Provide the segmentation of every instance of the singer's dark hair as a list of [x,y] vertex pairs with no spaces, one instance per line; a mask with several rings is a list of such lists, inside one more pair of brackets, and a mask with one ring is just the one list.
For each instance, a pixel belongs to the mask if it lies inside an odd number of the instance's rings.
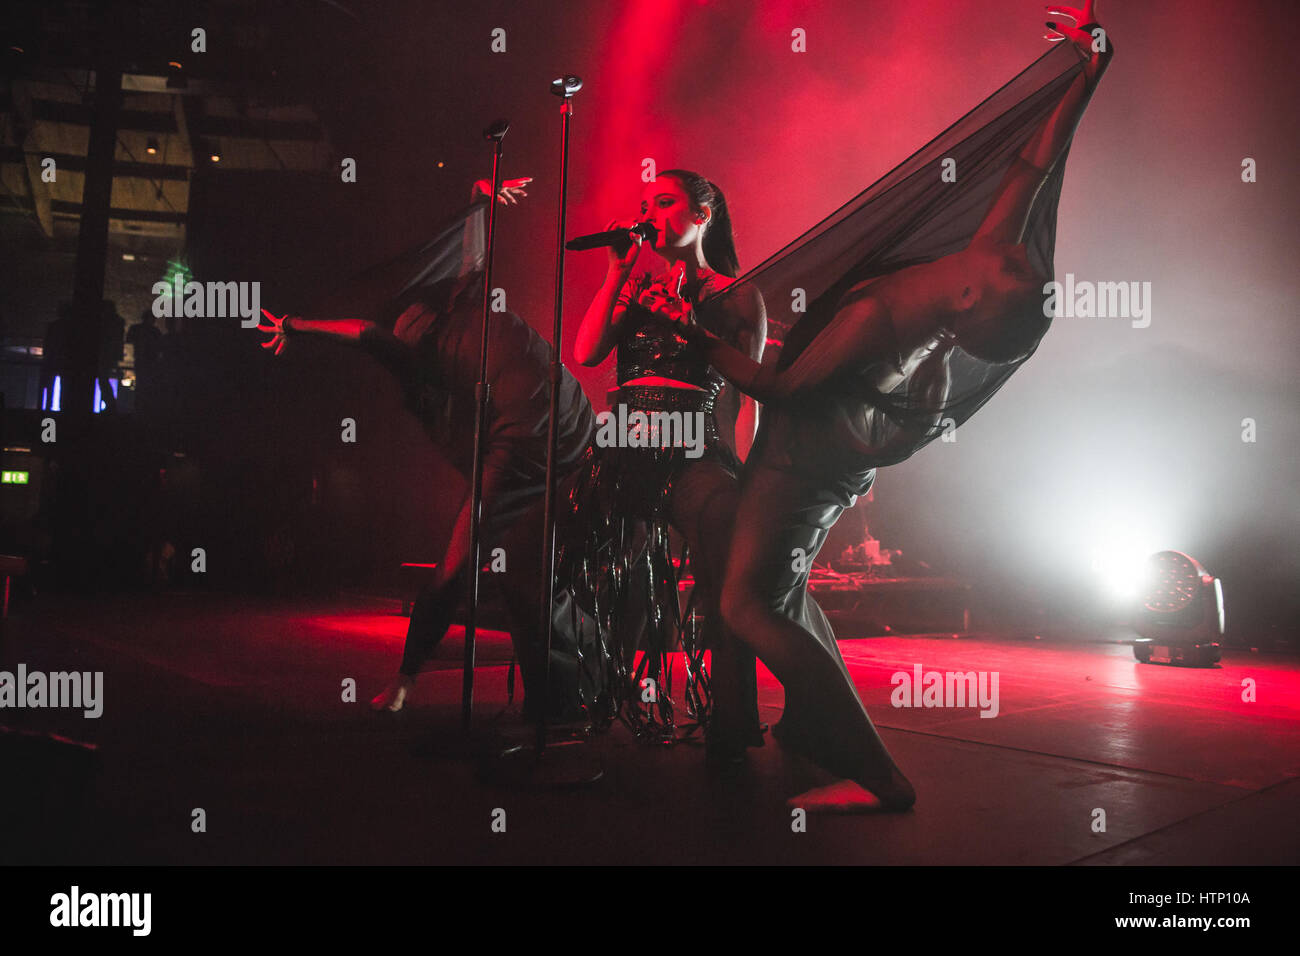
[[695,207],[709,206],[712,212],[703,242],[704,255],[711,268],[726,276],[734,278],[739,274],[739,265],[735,247],[730,215],[724,194],[718,186],[697,172],[681,169],[671,169],[657,173],[659,177],[670,176],[677,180]]

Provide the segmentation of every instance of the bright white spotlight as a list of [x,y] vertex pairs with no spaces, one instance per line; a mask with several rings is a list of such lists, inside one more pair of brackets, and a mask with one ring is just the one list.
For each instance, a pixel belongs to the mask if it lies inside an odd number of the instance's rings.
[[1094,551],[1091,566],[1105,594],[1116,601],[1125,602],[1135,598],[1142,583],[1145,554],[1140,551],[1123,547]]
[[1095,543],[1091,553],[1091,568],[1100,591],[1109,599],[1118,603],[1128,603],[1137,597],[1146,577],[1148,556],[1153,552],[1153,536],[1139,521],[1133,520],[1124,524],[1110,523],[1097,529],[1100,533],[1094,539]]

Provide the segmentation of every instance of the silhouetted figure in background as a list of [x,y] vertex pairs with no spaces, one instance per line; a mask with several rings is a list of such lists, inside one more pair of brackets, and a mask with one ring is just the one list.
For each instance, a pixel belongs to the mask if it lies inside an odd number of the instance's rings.
[[126,343],[132,346],[135,384],[136,408],[143,414],[150,414],[158,385],[157,376],[162,355],[162,332],[157,328],[156,319],[150,307],[141,312],[140,321],[127,332]]
[[109,412],[116,412],[117,407],[116,396],[111,386],[110,378],[115,376],[122,358],[125,323],[112,300],[102,300],[99,328],[99,345],[96,374],[102,400]]
[[43,342],[42,364],[40,382],[43,409],[54,409],[54,387],[56,378],[66,383],[66,376],[69,359],[73,318],[73,306],[69,301],[59,304],[57,318],[47,327]]
[[183,360],[184,344],[179,318],[173,314],[164,318],[165,334],[160,337],[158,344],[158,364],[155,371],[155,386],[153,390],[157,401],[155,408],[170,418],[176,414],[175,404],[178,399],[179,383],[182,379],[179,368]]

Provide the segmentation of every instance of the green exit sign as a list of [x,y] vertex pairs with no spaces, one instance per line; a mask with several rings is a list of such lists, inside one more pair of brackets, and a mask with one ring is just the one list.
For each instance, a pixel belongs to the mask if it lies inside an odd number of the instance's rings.
[[0,483],[7,484],[28,484],[29,480],[29,472],[25,471],[4,471],[0,473]]

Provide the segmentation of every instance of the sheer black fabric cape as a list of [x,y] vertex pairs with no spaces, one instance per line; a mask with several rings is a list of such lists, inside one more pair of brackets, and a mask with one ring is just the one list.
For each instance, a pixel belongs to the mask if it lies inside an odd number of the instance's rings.
[[[997,190],[1022,147],[1054,108],[1084,65],[1070,43],[1060,43],[894,169],[725,290],[705,300],[710,303],[731,295],[762,294],[773,336],[785,335],[777,367],[786,368],[846,306],[851,290],[865,280],[957,252],[968,246],[995,198]],[[943,427],[929,428],[923,442],[908,450],[907,455],[944,431],[961,425],[993,396],[1028,356],[1007,364],[987,362],[956,347],[950,363],[951,385],[947,400],[939,410]],[[1048,281],[1052,278],[1058,203],[1068,151],[1059,159],[1035,199],[1024,234],[1030,265]],[[855,415],[853,405],[878,409],[901,427],[923,411],[909,405],[905,382],[888,395],[862,390],[851,396],[839,396],[849,407],[825,406],[825,415],[844,419],[837,426],[851,430],[857,446],[878,445],[885,436],[869,433],[876,417]],[[835,441],[835,430],[823,427],[806,442],[810,453]],[[861,464],[864,471],[872,464],[892,464],[901,458]],[[805,313],[792,311],[800,299],[807,304]],[[781,414],[779,409],[768,407],[764,418]],[[934,407],[923,410],[932,419]]]

